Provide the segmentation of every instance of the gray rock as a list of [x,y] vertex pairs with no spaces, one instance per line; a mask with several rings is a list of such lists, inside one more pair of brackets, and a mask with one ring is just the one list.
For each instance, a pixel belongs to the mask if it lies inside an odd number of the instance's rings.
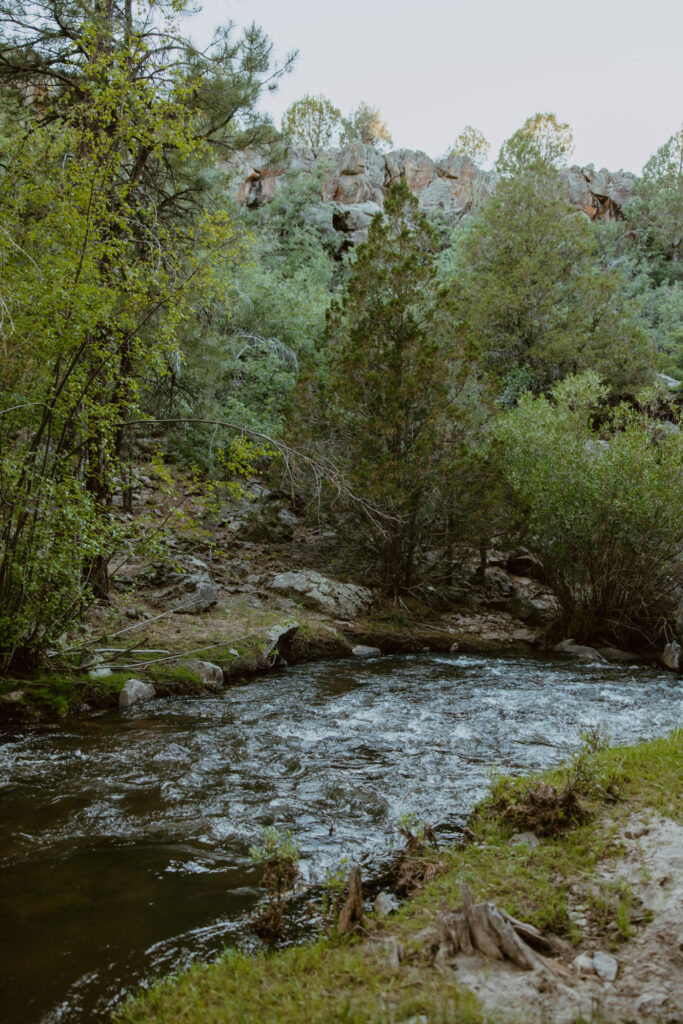
[[533,625],[537,625],[541,623],[543,617],[542,612],[534,603],[527,598],[522,596],[513,596],[506,600],[505,605],[505,611],[514,618]]
[[147,683],[131,677],[126,683],[119,693],[119,707],[124,708],[129,707],[135,703],[147,701],[155,697],[156,692],[154,687],[151,683]]
[[352,584],[344,584],[329,578],[313,570],[299,570],[282,573],[275,576],[270,585],[273,590],[295,598],[299,598],[304,605],[331,615],[335,618],[354,619],[368,611],[373,603],[372,591],[364,587]]
[[576,644],[573,639],[566,639],[557,644],[553,649],[556,652],[565,653],[574,657],[583,663],[600,662],[604,662],[603,658],[597,650],[587,646]]
[[513,845],[524,845],[532,849],[540,846],[540,840],[536,834],[530,831],[515,833],[510,837],[510,843]]
[[665,646],[660,658],[661,663],[667,668],[676,671],[681,670],[681,646],[677,641],[672,641]]
[[388,915],[399,909],[400,905],[399,901],[393,894],[386,892],[380,892],[376,898],[373,905],[375,913],[379,916],[383,917]]
[[578,955],[573,962],[577,973],[581,976],[591,975],[595,973],[593,958],[590,954],[585,952]]
[[611,955],[602,951],[596,951],[593,955],[593,965],[595,972],[602,980],[610,982],[614,981],[618,972],[618,961]]
[[2,701],[6,703],[18,703],[23,699],[24,691],[20,689],[17,689],[2,695]]
[[334,214],[333,222],[336,229],[346,233],[367,230],[372,220],[382,209],[378,203],[371,201],[361,203],[351,204],[334,203],[332,207]]
[[641,1014],[648,1015],[652,1015],[658,1012],[667,1001],[669,997],[667,992],[661,991],[645,991],[636,1002],[636,1010]]
[[271,665],[288,656],[290,646],[299,628],[299,623],[290,621],[273,627],[267,634],[263,652],[267,661]]
[[94,668],[87,673],[90,679],[94,680],[106,678],[112,675],[112,671],[111,668],[106,667],[102,667]]
[[641,656],[632,652],[628,652],[614,647],[609,646],[607,647],[601,647],[597,648],[598,652],[608,661],[618,663],[631,663],[640,662],[644,660]]
[[195,582],[192,589],[180,599],[174,609],[179,614],[199,614],[207,611],[218,603],[218,593],[214,584],[207,580],[201,580]]
[[359,645],[352,648],[352,656],[359,658],[365,658],[381,656],[382,652],[379,648],[371,646]]
[[218,691],[222,689],[224,682],[224,677],[223,670],[216,664],[195,659],[191,659],[178,663],[183,667],[190,669],[198,674],[203,685],[211,690]]

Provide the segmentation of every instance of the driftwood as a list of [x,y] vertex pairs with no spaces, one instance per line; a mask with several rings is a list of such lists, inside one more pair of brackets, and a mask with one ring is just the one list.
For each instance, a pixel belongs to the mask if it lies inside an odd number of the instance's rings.
[[450,958],[461,952],[468,954],[478,951],[491,958],[501,960],[509,960],[525,970],[549,969],[535,950],[550,954],[552,947],[546,938],[532,925],[520,922],[490,902],[475,904],[471,890],[461,881],[463,911],[444,914],[437,922],[438,957]]
[[362,892],[361,870],[359,866],[355,865],[351,868],[349,876],[348,895],[346,902],[340,913],[338,921],[338,931],[339,937],[350,933],[361,927],[364,911]]

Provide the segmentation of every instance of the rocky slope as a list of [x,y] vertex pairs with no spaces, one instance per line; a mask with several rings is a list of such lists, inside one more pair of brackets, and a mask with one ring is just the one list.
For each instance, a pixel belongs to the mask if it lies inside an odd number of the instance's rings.
[[[226,168],[231,173],[233,193],[237,201],[253,208],[271,201],[288,177],[298,172],[309,174],[320,171],[322,180],[321,205],[310,208],[308,215],[324,228],[345,233],[351,244],[364,240],[370,220],[379,209],[391,184],[403,176],[425,212],[439,211],[447,220],[456,223],[496,189],[497,177],[493,171],[484,171],[465,157],[452,155],[434,161],[425,152],[403,149],[384,154],[371,147],[356,142],[339,149],[322,151],[318,154],[304,147],[291,147],[281,163],[274,163],[250,149],[239,155]],[[571,166],[562,172],[567,200],[593,220],[615,220],[632,195],[636,176],[622,170],[613,172],[588,166]]]

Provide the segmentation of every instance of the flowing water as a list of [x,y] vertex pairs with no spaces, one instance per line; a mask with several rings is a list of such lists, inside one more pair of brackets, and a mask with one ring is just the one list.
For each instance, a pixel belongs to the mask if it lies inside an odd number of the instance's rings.
[[581,732],[600,722],[617,742],[631,742],[663,733],[681,721],[683,690],[675,677],[641,666],[582,666],[553,659],[422,654],[410,657],[330,662],[295,668],[230,690],[215,698],[171,698],[60,724],[0,734],[0,1019],[6,1024],[99,1021],[127,991],[198,958],[211,958],[227,945],[254,945],[248,922],[261,893],[248,851],[266,824],[290,830],[301,847],[303,872],[312,882],[347,854],[372,870],[388,858],[398,817],[410,811],[436,826],[443,839],[457,835],[474,803],[484,795],[492,767],[515,774],[556,764],[578,745]]

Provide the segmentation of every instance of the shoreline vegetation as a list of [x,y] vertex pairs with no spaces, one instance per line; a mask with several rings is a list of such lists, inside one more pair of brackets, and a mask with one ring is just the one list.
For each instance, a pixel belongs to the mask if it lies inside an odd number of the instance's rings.
[[[336,927],[307,944],[253,955],[230,949],[214,964],[197,964],[131,998],[113,1015],[117,1024],[177,1024],[182,1021],[294,1024],[304,1020],[313,1024],[342,1021],[357,1024],[520,1022],[569,1021],[674,1020],[682,993],[674,961],[679,955],[670,928],[681,924],[680,840],[683,835],[683,731],[679,727],[667,736],[629,747],[609,748],[599,732],[585,736],[583,746],[567,763],[541,774],[523,778],[493,778],[490,796],[473,812],[461,843],[444,849],[433,848],[419,829],[399,856],[403,878],[412,871],[412,893],[390,917],[366,910],[356,933],[340,938]],[[479,953],[451,955],[443,947],[443,920],[461,905],[461,882],[479,899],[539,929],[552,952],[537,969],[527,971]]]

